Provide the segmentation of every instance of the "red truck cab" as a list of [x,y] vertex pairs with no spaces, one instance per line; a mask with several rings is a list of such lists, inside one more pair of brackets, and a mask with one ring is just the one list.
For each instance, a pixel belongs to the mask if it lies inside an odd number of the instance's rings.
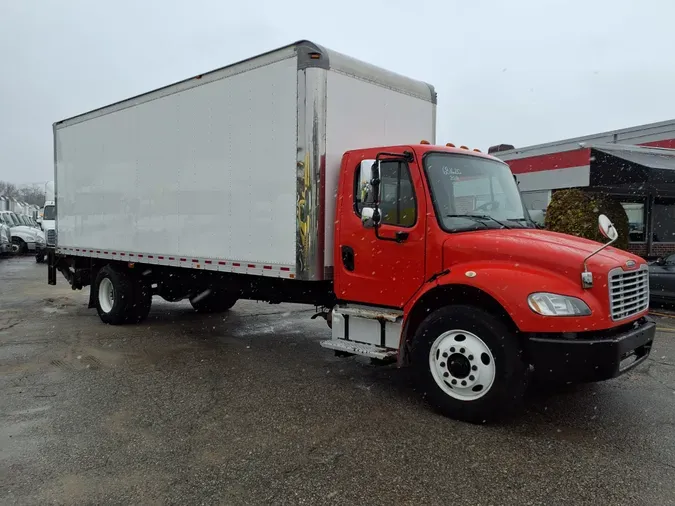
[[655,333],[655,324],[648,319],[649,286],[647,265],[643,259],[615,248],[584,239],[538,229],[529,218],[508,165],[494,157],[466,149],[424,144],[353,150],[343,155],[336,206],[334,261],[334,290],[338,303],[331,312],[332,339],[321,344],[341,354],[356,354],[413,367],[421,388],[440,411],[455,418],[478,422],[496,417],[518,405],[530,377],[565,382],[597,381],[615,377],[647,359]]

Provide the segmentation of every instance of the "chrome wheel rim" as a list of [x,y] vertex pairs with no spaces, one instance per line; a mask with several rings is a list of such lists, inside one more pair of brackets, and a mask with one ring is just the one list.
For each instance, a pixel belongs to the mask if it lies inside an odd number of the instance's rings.
[[462,401],[472,401],[483,397],[493,385],[496,374],[496,369],[493,354],[485,342],[476,335],[464,330],[456,329],[441,334],[432,344],[429,355],[429,365],[431,373],[438,386],[449,396]]
[[101,308],[103,312],[108,313],[111,311],[114,305],[115,296],[114,287],[110,279],[105,277],[100,283],[98,293],[99,303]]

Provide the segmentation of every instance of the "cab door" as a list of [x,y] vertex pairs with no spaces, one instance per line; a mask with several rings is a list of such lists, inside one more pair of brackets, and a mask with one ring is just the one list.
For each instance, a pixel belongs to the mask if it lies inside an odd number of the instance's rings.
[[[379,152],[375,150],[358,151],[358,156],[344,156],[338,208],[335,260],[335,291],[338,298],[344,301],[397,308],[402,308],[424,283],[425,267],[425,254],[426,200],[420,168],[417,161],[407,162],[403,158],[383,160],[381,164],[379,202],[380,200],[381,224],[377,229],[363,227],[360,213],[364,207],[371,207],[374,200],[372,192],[370,167]],[[364,164],[360,164],[364,159],[372,161]],[[392,151],[403,153],[403,148]]]

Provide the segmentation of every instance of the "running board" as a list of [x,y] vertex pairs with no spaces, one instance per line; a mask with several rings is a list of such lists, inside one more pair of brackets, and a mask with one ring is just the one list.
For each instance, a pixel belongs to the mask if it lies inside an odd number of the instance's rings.
[[345,353],[363,356],[379,360],[388,360],[396,358],[398,351],[371,345],[347,341],[340,339],[320,341],[320,345],[325,348]]
[[394,323],[401,320],[403,316],[403,312],[398,310],[380,309],[372,309],[367,307],[353,306],[349,306],[345,307],[339,307],[338,312],[343,315],[357,317],[359,318],[388,321]]

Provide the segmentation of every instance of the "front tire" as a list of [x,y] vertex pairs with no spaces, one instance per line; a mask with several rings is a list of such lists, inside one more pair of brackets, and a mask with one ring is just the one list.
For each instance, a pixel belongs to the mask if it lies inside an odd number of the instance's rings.
[[481,309],[470,306],[451,306],[436,310],[423,321],[415,334],[412,350],[413,365],[418,384],[432,406],[441,413],[452,418],[473,423],[485,423],[499,418],[513,411],[522,404],[527,382],[527,367],[523,359],[521,346],[516,337],[501,320]]
[[13,250],[17,255],[24,255],[27,251],[27,245],[22,239],[15,237],[16,238],[12,238],[12,242]]
[[112,325],[120,325],[126,323],[132,315],[134,298],[134,286],[132,281],[126,273],[114,269],[109,265],[105,265],[98,273],[93,287],[96,295],[96,306],[99,317],[105,323]]

